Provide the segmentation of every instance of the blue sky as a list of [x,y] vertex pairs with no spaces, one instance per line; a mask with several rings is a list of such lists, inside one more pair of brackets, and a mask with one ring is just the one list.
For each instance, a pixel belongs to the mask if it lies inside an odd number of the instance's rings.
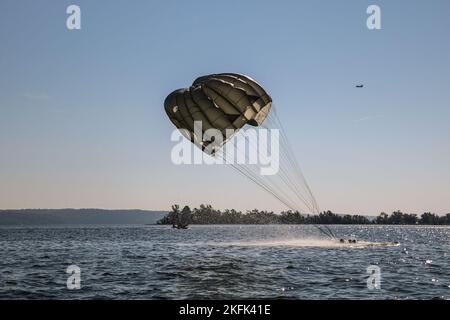
[[[219,207],[284,209],[281,205],[226,167],[174,166],[170,160],[172,126],[163,109],[164,97],[174,89],[187,86],[199,75],[221,72],[237,72],[247,74],[258,80],[271,94],[305,173],[322,208],[340,212],[371,214],[398,209],[419,213],[429,210],[438,213],[450,213],[450,89],[449,1],[423,1],[189,1],[20,1],[1,0],[0,7],[0,208],[76,207],[167,209],[174,203],[197,205],[205,201]],[[66,7],[71,4],[80,5],[82,15],[82,30],[70,31],[66,28]],[[366,9],[369,4],[379,4],[382,15],[382,30],[369,31],[366,27]],[[359,82],[366,84],[363,90],[354,89]],[[212,183],[208,189],[203,189],[204,180]]]

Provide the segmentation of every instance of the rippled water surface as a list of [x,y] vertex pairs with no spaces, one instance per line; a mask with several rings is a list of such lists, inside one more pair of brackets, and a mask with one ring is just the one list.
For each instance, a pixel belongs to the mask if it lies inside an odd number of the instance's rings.
[[[342,246],[323,238],[314,226],[193,226],[187,230],[177,230],[164,226],[75,226],[71,227],[0,227],[0,298],[39,299],[183,299],[188,298],[211,299],[269,298],[312,299],[450,299],[450,227],[396,226],[332,226],[333,232],[342,237],[354,236],[361,241],[376,242],[400,242],[399,246],[361,247]],[[67,267],[74,264],[81,268],[81,290],[67,290]],[[373,264],[381,269],[381,289],[369,290],[367,286],[367,268]]]

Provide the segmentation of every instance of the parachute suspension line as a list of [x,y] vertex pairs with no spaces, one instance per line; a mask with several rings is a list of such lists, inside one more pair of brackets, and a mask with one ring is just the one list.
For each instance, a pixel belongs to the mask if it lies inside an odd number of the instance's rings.
[[277,111],[275,107],[273,107],[273,116],[269,119],[273,118],[274,126],[280,129],[282,141],[284,145],[284,149],[287,153],[287,157],[291,166],[296,172],[299,177],[303,183],[302,188],[310,197],[314,207],[317,214],[319,210],[317,204],[317,203],[302,172],[294,154],[290,143],[286,135],[283,125],[278,116]]
[[[256,175],[246,168],[244,166],[231,163],[231,167],[236,171],[253,182],[259,186],[264,190],[270,194],[277,199],[287,207],[293,210],[294,207],[293,204],[279,196],[276,192],[268,186],[258,179],[257,179]],[[224,155],[224,160],[226,160],[226,155]]]
[[[236,142],[237,138],[245,139],[245,135],[243,137],[239,131],[236,135],[236,137],[229,141],[223,150],[225,150],[223,155],[225,160],[229,157],[238,155],[245,159],[245,164],[230,164],[234,169],[261,187],[266,191],[276,198],[287,207],[292,210],[296,207],[295,203],[288,194],[286,194],[282,188],[273,181],[265,178],[268,176],[261,176],[259,172],[259,167],[255,165],[249,165],[249,159],[245,150],[241,150]],[[231,153],[228,148],[232,147],[234,153]]]
[[[230,146],[240,155],[244,154],[245,164],[233,165],[234,169],[244,175],[274,196],[289,208],[294,211],[304,211],[300,209],[305,206],[309,212],[317,212],[315,202],[311,199],[310,192],[300,182],[306,183],[304,178],[296,173],[294,159],[287,151],[288,150],[286,140],[283,131],[281,131],[281,138],[279,170],[277,174],[273,176],[262,176],[259,171],[259,166],[250,164],[247,154],[245,150],[241,150],[240,145],[236,143],[236,138],[245,139],[241,132],[237,132],[235,136],[224,146],[225,152],[225,160],[229,155],[227,151]],[[251,139],[245,140],[243,142],[249,142],[248,149],[258,152],[267,152],[268,146],[261,144],[261,150],[258,150]]]
[[[278,128],[280,133],[279,158],[279,170],[277,174],[272,176],[268,175],[261,175],[259,165],[251,164],[249,155],[246,148],[250,151],[261,153],[268,156],[268,151],[272,152],[272,146],[262,144],[255,145],[255,142],[247,137],[242,131],[238,131],[235,135],[221,150],[221,154],[225,163],[228,163],[232,168],[278,200],[290,210],[302,212],[303,206],[311,213],[320,213],[317,203],[296,159],[288,141],[280,120],[275,116],[266,118],[265,125],[268,129]],[[315,225],[313,226],[328,238],[335,239],[334,234],[328,226],[324,226]],[[238,159],[245,159],[244,164],[234,161]],[[238,144],[238,138],[245,142],[244,145]],[[232,164],[226,161],[232,157]]]
[[[309,207],[308,202],[299,194],[294,190],[292,182],[290,180],[289,175],[285,173],[285,169],[283,165],[280,165],[278,175],[280,179],[277,180],[278,177],[269,175],[265,176],[257,175],[265,180],[273,186],[276,190],[280,190],[283,194],[287,196],[291,202],[296,203],[298,201],[292,200],[292,196],[297,196],[300,200],[305,206]],[[249,149],[259,152],[259,154],[263,153],[267,154],[267,145],[262,146],[265,150],[259,150],[257,146],[253,145],[251,139],[249,142]]]
[[[282,123],[279,118],[275,107],[273,104],[272,109],[263,125],[264,128],[269,129],[278,128],[280,135],[280,143],[279,147],[280,155],[280,177],[285,183],[295,194],[298,199],[308,208],[311,213],[319,214],[320,210],[318,204],[304,175],[296,158]],[[332,239],[336,239],[335,235],[329,227],[325,225],[322,226],[314,225],[321,233]],[[259,150],[259,152],[267,152],[267,150]],[[299,207],[297,204],[296,208],[299,212]]]
[[[304,192],[306,193],[310,200],[313,208],[312,212],[318,214],[320,213],[320,210],[316,200],[306,179],[303,174],[299,164],[296,158],[283,126],[282,121],[279,119],[276,107],[273,104],[272,111],[269,115],[266,121],[269,125],[274,127],[280,129],[281,143],[280,149],[287,151],[287,156],[291,169],[295,170],[296,174],[296,177],[298,177],[302,183],[300,184]],[[316,228],[324,234],[333,239],[336,239],[335,235],[329,227],[325,225],[321,226],[314,225]]]
[[[295,211],[300,211],[299,200],[309,211],[314,213],[318,211],[314,201],[305,197],[309,194],[306,188],[301,188],[301,184],[297,181],[298,175],[293,160],[286,151],[286,146],[285,139],[280,148],[280,162],[279,171],[276,176],[262,176],[259,171],[259,166],[250,164],[249,157],[245,149],[244,151],[237,142],[238,139],[247,139],[239,130],[235,136],[230,140],[222,150],[222,156],[226,164],[227,158],[240,156],[245,159],[245,164],[236,164],[233,162],[230,164],[233,169],[257,185],[262,189],[271,195],[283,204],[290,210]],[[248,143],[248,147],[249,151],[260,152],[267,154],[268,150],[267,145],[259,145],[262,149],[258,150],[251,139],[243,140]],[[334,239],[334,233],[326,226],[322,226],[314,225],[314,227],[327,237]],[[303,182],[304,178],[299,180]],[[280,178],[278,182],[276,178]],[[295,196],[293,200],[292,195]],[[296,196],[297,200],[294,200]]]
[[[325,225],[321,227],[321,226],[317,225],[314,225],[317,229],[327,236],[333,239],[337,239],[336,238],[329,228],[326,226]],[[325,227],[327,231],[325,231],[322,227]]]
[[336,239],[335,235],[334,234],[330,228],[326,225],[323,225],[324,228],[330,233],[331,237],[331,238]]
[[320,213],[320,209],[308,183],[307,182],[302,171],[293,151],[291,144],[287,136],[283,125],[278,116],[277,109],[274,104],[268,117],[269,122],[273,122],[274,127],[279,128],[282,142],[284,145],[282,149],[287,152],[287,157],[292,168],[293,167],[297,174],[300,178],[302,182],[301,186],[309,196],[312,202],[314,208],[315,213]]
[[[301,190],[298,184],[297,180],[293,174],[292,169],[289,168],[289,161],[285,153],[283,145],[281,145],[280,156],[280,162],[278,175],[284,183],[290,190],[300,201],[300,202],[304,204],[308,210],[312,212],[314,210],[310,202]],[[262,151],[265,152],[267,151]]]
[[287,207],[291,209],[292,210],[294,210],[292,206],[292,205],[289,204],[285,202],[286,201],[278,197],[278,195],[277,195],[267,188],[262,184],[256,180],[250,175],[242,170],[241,169],[240,167],[234,164],[231,164],[231,167],[244,176],[252,181],[258,185],[277,199]]
[[[276,128],[280,130],[280,145],[279,149],[280,155],[280,171],[278,174],[284,181],[286,186],[291,189],[298,199],[305,205],[309,212],[313,213],[317,213],[318,209],[315,201],[307,187],[305,187],[306,181],[299,171],[296,169],[295,158],[290,150],[283,128],[280,125],[280,120],[276,121],[270,114],[265,123],[265,127],[268,129]],[[298,205],[296,207],[298,211],[302,207]]]
[[[307,200],[299,189],[299,187],[296,181],[291,179],[291,174],[287,171],[288,167],[283,164],[286,162],[286,157],[281,147],[279,171],[278,174],[283,183],[295,197],[297,197],[300,201],[309,211],[313,211],[312,207],[308,200]],[[264,148],[261,150],[259,150],[259,153],[267,154],[268,150],[267,151],[267,146],[261,146]],[[296,207],[298,211],[298,206],[296,206]],[[271,179],[270,177],[267,178]]]

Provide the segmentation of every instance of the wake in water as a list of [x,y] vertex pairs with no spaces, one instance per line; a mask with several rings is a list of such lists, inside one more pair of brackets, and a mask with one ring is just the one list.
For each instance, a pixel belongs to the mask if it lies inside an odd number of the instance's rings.
[[304,239],[274,239],[268,240],[246,241],[227,242],[223,242],[209,243],[210,245],[217,246],[249,247],[286,247],[309,248],[313,247],[322,248],[362,248],[385,247],[396,247],[401,245],[397,242],[375,242],[359,241],[355,243],[342,243],[336,240],[324,239],[306,238]]

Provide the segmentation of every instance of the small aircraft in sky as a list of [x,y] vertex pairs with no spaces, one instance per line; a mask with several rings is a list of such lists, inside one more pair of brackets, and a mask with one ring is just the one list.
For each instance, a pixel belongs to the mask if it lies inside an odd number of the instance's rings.
[[362,88],[365,86],[362,84],[358,85],[356,85],[356,88]]

